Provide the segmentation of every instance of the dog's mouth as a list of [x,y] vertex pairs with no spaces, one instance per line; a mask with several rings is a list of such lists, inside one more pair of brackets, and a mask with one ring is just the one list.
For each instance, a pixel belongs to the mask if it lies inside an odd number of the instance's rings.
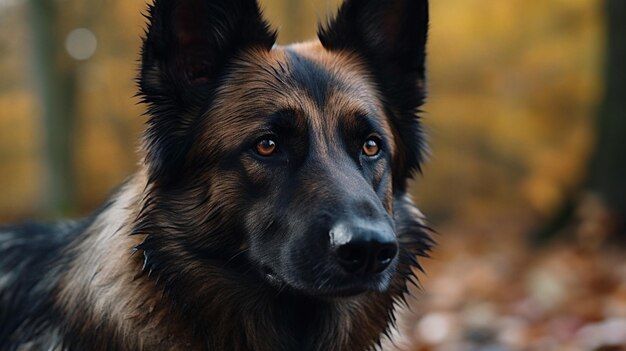
[[368,292],[380,292],[386,290],[389,284],[389,279],[380,279],[376,278],[346,282],[345,281],[340,284],[336,284],[323,286],[305,286],[305,284],[291,284],[280,276],[275,270],[268,266],[264,265],[260,270],[261,275],[270,286],[280,292],[290,292],[296,294],[304,295],[321,298],[343,298],[356,296]]

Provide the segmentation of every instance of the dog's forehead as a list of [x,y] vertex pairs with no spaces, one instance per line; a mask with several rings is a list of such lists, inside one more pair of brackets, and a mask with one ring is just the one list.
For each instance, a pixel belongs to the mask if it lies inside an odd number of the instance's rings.
[[380,108],[380,99],[369,73],[360,57],[351,53],[340,53],[327,51],[318,41],[296,44],[281,48],[275,48],[279,57],[287,62],[289,82],[308,95],[320,109],[331,108],[351,107],[355,109],[368,110]]
[[384,129],[391,135],[391,129],[386,119],[383,104],[372,78],[358,56],[347,53],[336,53],[325,50],[319,42],[309,42],[282,47],[277,45],[271,50],[248,50],[235,62],[223,81],[207,114],[210,127],[205,129],[214,139],[222,140],[227,144],[226,139],[232,139],[230,145],[235,145],[255,133],[265,122],[265,118],[279,111],[289,110],[296,111],[308,120],[310,125],[321,132],[330,131],[344,116],[367,115],[379,118]]
[[317,62],[313,59],[302,54],[288,46],[285,51],[288,68],[288,79],[299,90],[306,93],[312,99],[314,104],[320,109],[324,108],[330,95],[333,91],[344,90],[348,90],[346,86],[346,82],[335,74],[321,62]]
[[349,113],[357,113],[384,116],[384,109],[376,87],[364,64],[355,54],[329,52],[318,42],[309,42],[282,47],[277,45],[270,51],[250,49],[231,65],[231,69],[218,90],[209,112],[212,116],[228,116],[230,123],[239,117],[248,121],[256,116],[266,115],[282,110],[302,111],[306,115],[323,114],[322,120]]

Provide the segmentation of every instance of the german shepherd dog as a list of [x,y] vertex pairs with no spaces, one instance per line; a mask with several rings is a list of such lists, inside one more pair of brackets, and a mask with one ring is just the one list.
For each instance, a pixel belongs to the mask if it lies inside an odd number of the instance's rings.
[[139,94],[147,108],[147,129],[143,139],[139,171],[116,191],[104,206],[87,219],[46,225],[30,223],[0,229],[0,350],[374,350],[394,323],[394,309],[400,304],[419,265],[417,258],[426,255],[432,243],[420,214],[407,195],[407,182],[420,168],[425,146],[418,113],[425,96],[425,50],[428,22],[428,0],[345,0],[336,16],[319,29],[317,40],[286,46],[275,45],[276,35],[263,18],[256,0],[155,0],[147,12],[148,26],[143,42],[138,80]]

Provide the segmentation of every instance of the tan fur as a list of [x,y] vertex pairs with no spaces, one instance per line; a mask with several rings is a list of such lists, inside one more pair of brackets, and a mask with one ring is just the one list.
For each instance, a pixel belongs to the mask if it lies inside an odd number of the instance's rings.
[[[140,208],[147,182],[145,172],[140,171],[127,182],[110,205],[83,234],[87,239],[71,249],[78,254],[78,258],[63,277],[57,303],[69,316],[75,315],[78,330],[96,327],[92,325],[79,325],[87,320],[102,324],[101,330],[111,331],[120,338],[129,349],[154,349],[155,347],[172,350],[184,350],[191,346],[191,339],[187,330],[179,328],[171,321],[177,317],[168,311],[171,306],[163,300],[154,282],[141,276],[142,257],[138,254],[134,256],[132,249],[142,241],[142,237],[129,235]],[[84,306],[75,306],[81,300]]]

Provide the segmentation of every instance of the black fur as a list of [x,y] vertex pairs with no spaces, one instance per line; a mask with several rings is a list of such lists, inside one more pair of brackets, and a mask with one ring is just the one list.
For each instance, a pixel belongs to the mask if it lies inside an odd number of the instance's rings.
[[[63,312],[54,304],[61,276],[75,257],[68,249],[80,236],[109,205],[108,203],[89,217],[76,221],[63,221],[52,223],[25,222],[18,225],[0,227],[0,282],[0,350],[17,350],[27,345],[33,350],[49,349],[50,345],[64,345],[72,350],[81,348],[86,345],[82,339],[77,337],[78,333],[67,324]],[[115,340],[110,338],[110,348],[117,348]]]

